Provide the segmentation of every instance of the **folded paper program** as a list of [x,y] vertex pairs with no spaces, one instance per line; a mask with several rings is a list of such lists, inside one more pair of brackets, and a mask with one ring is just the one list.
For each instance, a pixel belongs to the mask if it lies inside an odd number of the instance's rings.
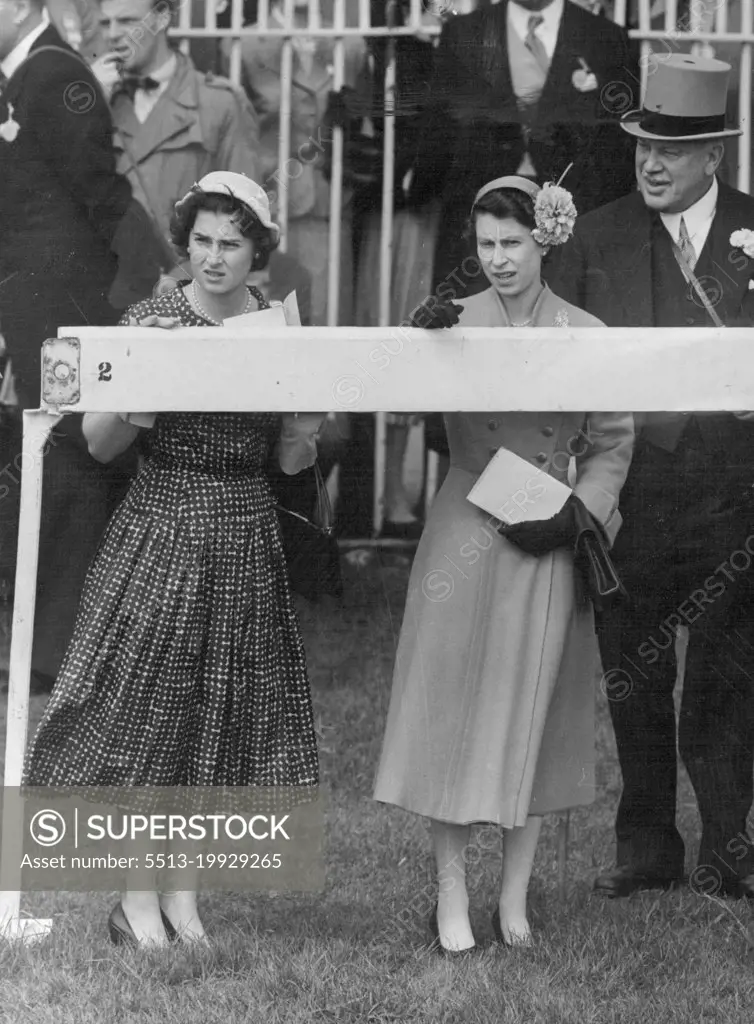
[[549,519],[561,510],[571,493],[571,488],[521,457],[504,448],[500,448],[485,469],[467,496],[468,500],[498,519],[509,524],[529,521]]

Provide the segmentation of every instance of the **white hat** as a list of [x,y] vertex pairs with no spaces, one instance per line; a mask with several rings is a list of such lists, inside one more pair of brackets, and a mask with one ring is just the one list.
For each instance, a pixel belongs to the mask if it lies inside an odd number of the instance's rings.
[[695,57],[689,54],[658,55],[656,65],[648,77],[643,109],[626,112],[621,121],[621,127],[628,133],[638,138],[666,141],[690,141],[729,137],[742,134],[739,129],[726,128],[725,121],[727,90],[731,66],[723,61]]
[[229,196],[243,203],[271,233],[274,246],[278,244],[280,236],[280,227],[272,220],[268,196],[262,187],[246,175],[228,171],[212,171],[194,185],[181,202],[186,201],[195,189],[203,192]]

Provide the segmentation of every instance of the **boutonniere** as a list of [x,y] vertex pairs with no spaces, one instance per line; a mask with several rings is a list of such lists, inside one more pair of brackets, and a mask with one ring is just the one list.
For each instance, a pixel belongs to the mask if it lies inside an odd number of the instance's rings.
[[748,229],[739,229],[731,234],[729,241],[732,246],[742,249],[745,255],[751,259],[754,259],[754,230]]
[[0,138],[10,143],[16,140],[20,127],[19,123],[13,119],[14,108],[12,104],[8,103],[8,115],[6,121],[0,124]]
[[598,85],[597,79],[583,58],[579,57],[578,60],[580,65],[579,69],[575,70],[572,76],[572,84],[579,92],[588,92],[596,90]]

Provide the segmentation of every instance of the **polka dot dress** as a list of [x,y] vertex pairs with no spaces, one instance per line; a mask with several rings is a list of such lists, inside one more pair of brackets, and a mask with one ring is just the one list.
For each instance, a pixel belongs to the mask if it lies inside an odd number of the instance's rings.
[[[280,531],[263,468],[280,426],[276,414],[218,414],[160,413],[150,434],[150,455],[108,527],[88,574],[71,643],[27,760],[25,782],[32,786],[110,787],[151,786],[315,786],[319,777],[311,700],[302,641],[288,585]],[[169,295],[135,305],[124,316],[177,316],[185,326],[206,326],[179,289]]]

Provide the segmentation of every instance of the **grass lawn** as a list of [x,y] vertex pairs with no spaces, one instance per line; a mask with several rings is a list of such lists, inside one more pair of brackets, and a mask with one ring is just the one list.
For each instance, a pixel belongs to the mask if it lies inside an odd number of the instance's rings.
[[[167,1024],[354,1022],[358,1024],[488,1022],[560,1024],[745,1024],[754,1020],[754,957],[748,927],[751,913],[743,902],[723,903],[686,891],[613,902],[589,898],[596,868],[612,863],[612,824],[620,783],[605,697],[596,688],[599,711],[598,795],[593,807],[573,814],[566,902],[557,897],[556,820],[545,822],[530,896],[536,943],[530,950],[510,952],[493,944],[490,915],[495,904],[499,865],[499,836],[486,830],[478,863],[471,869],[472,921],[483,952],[462,962],[447,962],[428,949],[427,916],[433,902],[434,886],[427,824],[406,813],[373,803],[371,792],[389,694],[392,661],[409,565],[399,556],[375,555],[370,565],[347,567],[347,593],[343,608],[301,607],[318,725],[323,778],[329,790],[327,882],[322,894],[260,895],[213,893],[202,898],[203,917],[213,942],[211,949],[197,953],[176,947],[160,954],[116,949],[109,943],[105,923],[116,894],[38,893],[23,897],[23,912],[55,919],[52,935],[35,947],[0,945],[0,1023],[9,1024],[117,1024],[122,1021]],[[688,841],[689,867],[696,848],[698,823],[692,792],[684,774],[680,791],[680,828]],[[32,727],[38,719],[45,699],[34,698]]]

